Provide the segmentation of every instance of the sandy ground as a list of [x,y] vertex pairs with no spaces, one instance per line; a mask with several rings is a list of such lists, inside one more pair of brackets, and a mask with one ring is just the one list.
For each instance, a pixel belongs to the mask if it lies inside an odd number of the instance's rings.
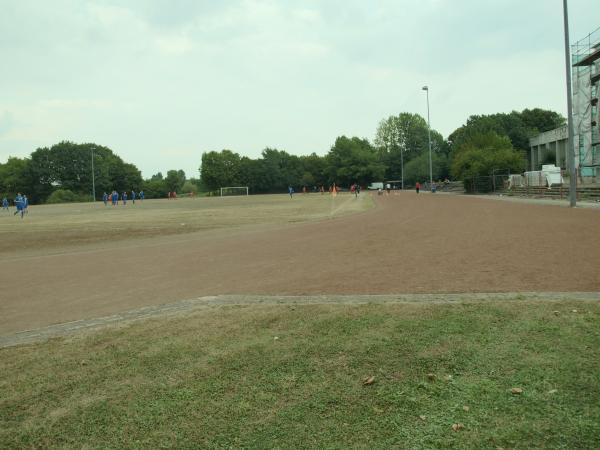
[[181,299],[224,294],[270,295],[378,294],[490,292],[600,292],[598,261],[600,250],[600,210],[578,209],[459,196],[406,193],[376,198],[377,207],[364,213],[315,223],[272,226],[267,229],[252,227],[156,238],[129,242],[115,248],[81,248],[61,254],[33,255],[0,259],[0,270],[5,286],[0,298],[0,335],[70,321],[109,315],[142,307],[174,302]]

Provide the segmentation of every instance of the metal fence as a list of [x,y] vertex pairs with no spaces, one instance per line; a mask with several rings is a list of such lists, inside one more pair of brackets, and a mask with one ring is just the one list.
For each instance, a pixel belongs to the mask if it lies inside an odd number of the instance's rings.
[[464,185],[466,193],[492,193],[504,191],[508,189],[510,175],[508,174],[497,174],[493,175],[468,178],[464,180]]

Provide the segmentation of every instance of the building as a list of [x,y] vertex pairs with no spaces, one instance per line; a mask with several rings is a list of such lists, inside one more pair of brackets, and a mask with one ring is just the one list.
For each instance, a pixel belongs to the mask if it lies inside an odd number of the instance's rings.
[[[573,101],[574,138],[575,146],[575,165],[581,179],[591,181],[600,181],[600,147],[598,106],[600,93],[600,27],[583,39],[572,45]],[[543,164],[554,163],[564,169],[569,169],[567,155],[568,128],[564,126],[541,134],[530,139],[530,150],[528,156],[529,170],[539,170]]]
[[559,128],[545,132],[533,137],[529,141],[530,149],[528,162],[529,170],[540,170],[542,165],[547,164],[553,164],[567,170],[568,132],[568,128],[566,125]]

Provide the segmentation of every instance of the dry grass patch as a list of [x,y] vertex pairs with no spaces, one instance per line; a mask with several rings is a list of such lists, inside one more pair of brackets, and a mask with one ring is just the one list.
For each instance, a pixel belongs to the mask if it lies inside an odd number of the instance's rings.
[[0,248],[0,255],[31,249],[60,248],[76,245],[97,243],[107,245],[112,243],[159,236],[185,234],[199,231],[227,229],[252,225],[264,226],[320,220],[363,211],[373,206],[372,200],[368,194],[363,194],[357,199],[347,193],[334,198],[328,195],[308,194],[297,195],[291,200],[288,195],[265,195],[216,198],[185,198],[174,200],[147,200],[133,205],[130,201],[126,206],[106,207],[101,203],[86,203],[32,206],[28,215],[23,220],[8,215],[0,218],[0,238],[4,244]]

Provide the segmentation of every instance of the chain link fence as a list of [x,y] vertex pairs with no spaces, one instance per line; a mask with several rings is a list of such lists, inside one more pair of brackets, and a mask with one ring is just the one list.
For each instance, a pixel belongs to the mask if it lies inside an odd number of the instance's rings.
[[507,190],[509,186],[509,180],[510,176],[507,172],[506,174],[497,174],[486,176],[472,177],[464,180],[464,185],[466,193],[489,193],[502,192]]

